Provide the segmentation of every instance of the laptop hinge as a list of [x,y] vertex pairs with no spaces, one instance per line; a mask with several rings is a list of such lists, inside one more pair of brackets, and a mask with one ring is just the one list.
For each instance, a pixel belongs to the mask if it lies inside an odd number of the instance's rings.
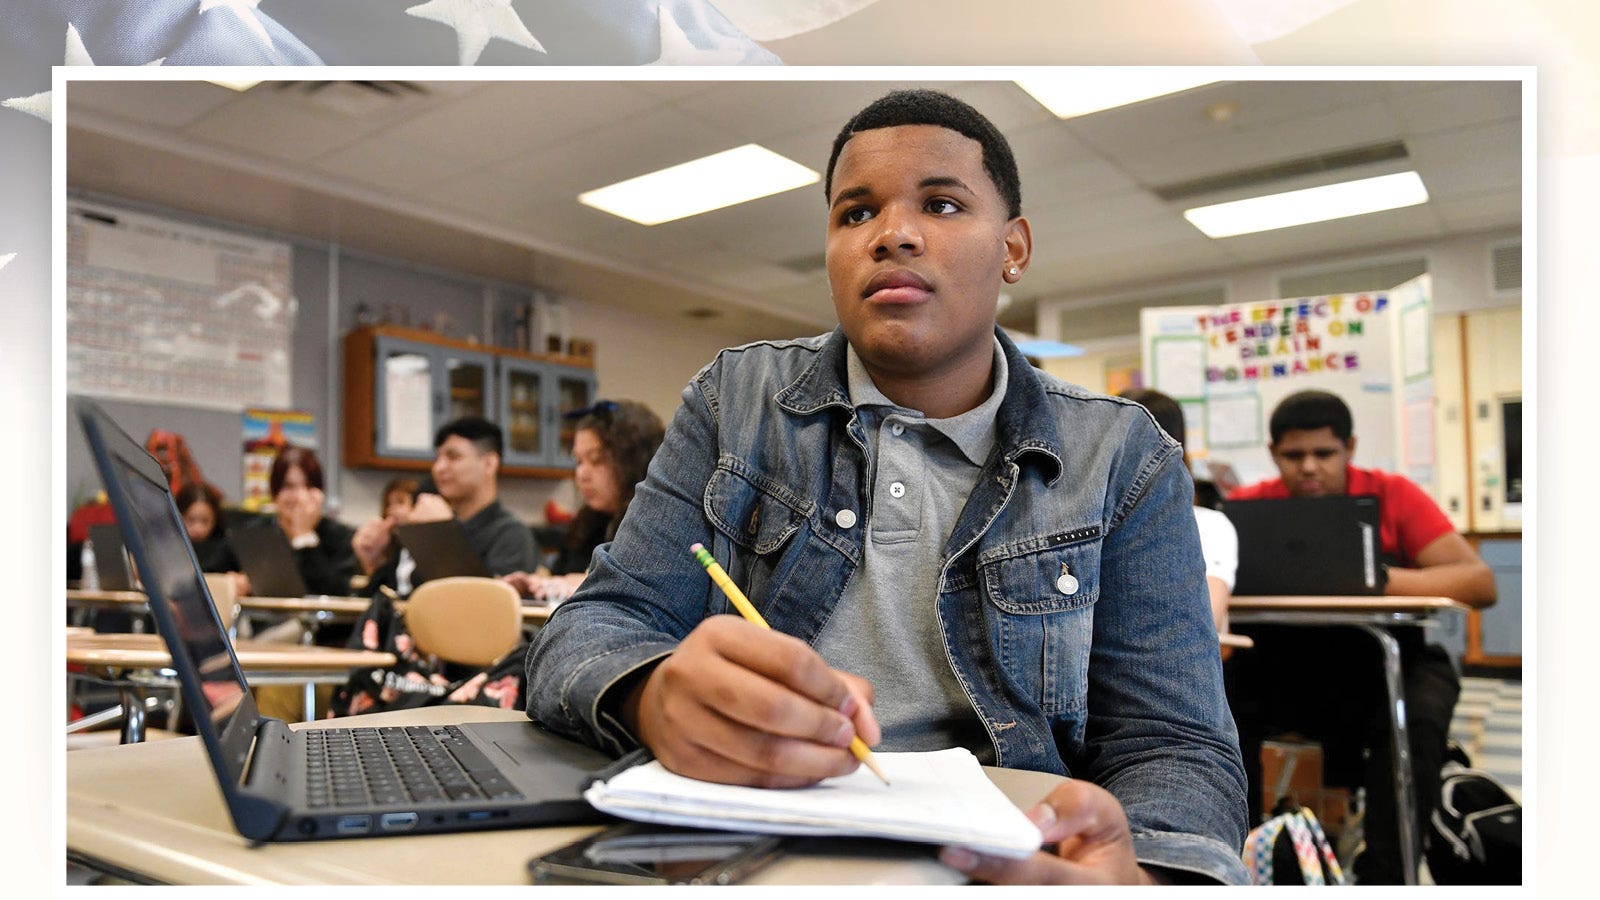
[[293,734],[281,720],[265,717],[260,723],[251,752],[242,769],[243,775],[230,805],[236,827],[242,836],[254,841],[267,840],[277,833],[289,810],[290,783],[287,775],[295,770],[297,752]]

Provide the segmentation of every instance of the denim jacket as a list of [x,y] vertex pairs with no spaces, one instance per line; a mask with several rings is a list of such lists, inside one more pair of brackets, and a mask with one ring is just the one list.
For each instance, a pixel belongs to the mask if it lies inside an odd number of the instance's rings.
[[[1246,880],[1239,854],[1245,831],[1245,788],[1237,737],[1225,699],[1188,476],[1180,449],[1137,404],[1087,392],[1034,370],[1004,333],[999,334],[1012,377],[996,418],[996,444],[945,547],[936,612],[954,671],[993,741],[995,765],[1087,778],[1116,795],[1127,813],[1139,861],[1227,883]],[[814,643],[860,559],[871,510],[864,435],[847,396],[844,337],[840,330],[810,339],[756,343],[724,351],[694,378],[613,542],[598,549],[584,583],[539,632],[528,656],[528,714],[549,727],[619,755],[636,743],[612,712],[629,677],[665,655],[704,617],[736,612],[688,550],[703,542],[774,629]]]

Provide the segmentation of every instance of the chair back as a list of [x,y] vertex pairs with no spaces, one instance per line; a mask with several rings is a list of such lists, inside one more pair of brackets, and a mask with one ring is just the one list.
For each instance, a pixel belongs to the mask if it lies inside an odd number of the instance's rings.
[[427,581],[414,590],[405,603],[404,618],[406,628],[419,652],[448,662],[486,667],[499,660],[521,642],[523,633],[520,596],[513,586],[497,579],[471,576],[456,576]]
[[233,581],[227,573],[204,573],[203,577],[209,594],[223,624],[231,638],[237,638],[237,621],[240,609]]

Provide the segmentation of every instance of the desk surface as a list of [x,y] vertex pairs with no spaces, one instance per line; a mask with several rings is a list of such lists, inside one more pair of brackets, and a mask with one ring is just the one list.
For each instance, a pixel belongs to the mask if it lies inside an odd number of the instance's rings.
[[[356,619],[369,608],[371,602],[368,598],[328,596],[289,598],[247,596],[238,599],[241,610],[247,612],[265,612],[300,615],[318,615]],[[535,604],[524,602],[522,606],[522,617],[525,621],[543,621],[548,619],[555,606],[546,604]],[[407,601],[401,600],[395,603],[395,609],[403,611]]]
[[1228,598],[1230,614],[1241,612],[1290,611],[1326,612],[1397,613],[1430,614],[1452,610],[1467,611],[1471,608],[1448,597],[1409,596],[1235,596]]
[[[221,883],[530,884],[526,861],[597,830],[594,825],[272,844],[251,847],[233,828],[198,737],[173,740],[76,751],[66,756],[66,841],[70,854],[166,883]],[[812,852],[792,852],[749,880],[755,884],[962,883],[962,876],[938,863],[931,847],[852,839],[815,844]],[[523,713],[470,706],[452,706],[384,713],[292,726],[297,728],[395,724],[444,724],[474,721],[522,721]],[[1048,774],[989,768],[985,772],[1023,809],[1044,795],[1061,779]]]
[[[246,672],[298,672],[344,670],[360,667],[383,667],[395,665],[396,657],[385,652],[241,640],[234,644],[240,667]],[[171,666],[171,659],[165,643],[157,634],[94,634],[68,633],[66,640],[66,663],[101,669],[156,669]]]
[[69,605],[88,605],[133,606],[143,607],[147,602],[147,595],[141,591],[120,591],[69,589],[65,593]]

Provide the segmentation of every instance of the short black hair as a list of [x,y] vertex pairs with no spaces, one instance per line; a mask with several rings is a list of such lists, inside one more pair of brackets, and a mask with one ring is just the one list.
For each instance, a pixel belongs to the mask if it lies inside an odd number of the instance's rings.
[[1020,179],[1014,156],[1007,140],[993,123],[970,105],[947,94],[925,89],[892,91],[856,113],[843,127],[835,139],[827,166],[824,185],[825,199],[831,203],[831,185],[835,166],[844,146],[852,136],[863,131],[910,125],[932,125],[951,129],[981,144],[983,166],[1006,203],[1008,220],[1021,216],[1021,196]]
[[1173,397],[1153,389],[1129,389],[1118,395],[1142,405],[1150,412],[1158,425],[1181,446],[1186,446],[1186,425],[1181,406]]
[[470,416],[456,419],[447,423],[438,429],[434,437],[434,446],[437,450],[450,436],[459,436],[469,441],[483,453],[492,452],[499,456],[504,457],[504,439],[502,430],[498,425],[481,417]]
[[1340,442],[1349,442],[1353,432],[1352,412],[1341,398],[1330,392],[1319,390],[1304,390],[1283,398],[1275,408],[1270,418],[1269,429],[1272,442],[1277,443],[1288,430],[1316,430],[1329,427]]

